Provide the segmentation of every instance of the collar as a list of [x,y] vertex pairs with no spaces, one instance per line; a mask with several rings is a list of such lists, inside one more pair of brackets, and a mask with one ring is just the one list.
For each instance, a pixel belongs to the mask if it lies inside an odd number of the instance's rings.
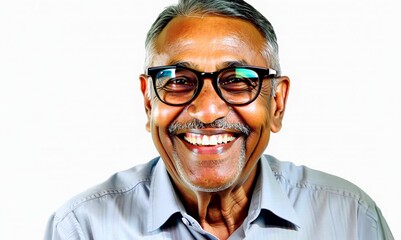
[[252,197],[249,215],[253,216],[248,224],[253,221],[259,216],[266,214],[266,212],[270,219],[272,215],[279,220],[280,224],[293,226],[295,228],[300,228],[300,221],[298,216],[291,202],[283,188],[281,187],[272,170],[269,164],[268,160],[269,156],[262,155],[260,161],[260,172],[258,181],[255,186],[254,192]]
[[[248,228],[251,221],[255,220],[258,216],[262,214],[262,209],[272,213],[277,217],[299,228],[300,222],[293,206],[284,190],[279,184],[268,162],[267,157],[269,156],[262,156],[260,160],[260,174],[256,184],[251,202],[250,211],[249,215],[255,215],[248,223]],[[160,157],[153,172],[149,193],[150,208],[148,212],[148,220],[147,225],[149,233],[150,232],[157,230],[174,214],[178,212],[185,213],[185,209],[182,203],[179,199],[172,184],[166,168],[162,159]],[[258,210],[258,215],[254,214]]]
[[150,188],[149,193],[150,208],[148,212],[148,221],[147,223],[148,231],[151,232],[159,228],[174,214],[178,212],[185,212],[184,208],[176,193],[174,188],[169,177],[167,170],[162,159],[160,157],[155,167],[152,176]]

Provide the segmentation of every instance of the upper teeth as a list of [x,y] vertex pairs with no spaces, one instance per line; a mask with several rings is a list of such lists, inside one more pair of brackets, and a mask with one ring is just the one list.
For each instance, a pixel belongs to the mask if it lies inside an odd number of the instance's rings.
[[234,140],[235,138],[234,136],[230,136],[226,134],[212,135],[211,136],[195,134],[186,134],[184,137],[185,140],[194,145],[219,145],[217,144],[227,143]]

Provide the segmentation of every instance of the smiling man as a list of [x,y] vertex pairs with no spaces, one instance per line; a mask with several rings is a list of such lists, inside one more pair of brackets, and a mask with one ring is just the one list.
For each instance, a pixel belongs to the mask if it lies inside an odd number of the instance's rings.
[[178,5],[169,7],[162,12],[149,31],[146,42],[146,73],[140,75],[141,90],[144,97],[144,105],[148,119],[146,126],[160,155],[148,163],[117,174],[104,183],[74,198],[54,214],[49,223],[46,239],[326,239],[393,239],[390,230],[376,205],[364,192],[354,185],[337,177],[279,160],[263,154],[268,144],[271,132],[278,132],[281,127],[290,85],[289,78],[281,75],[278,59],[278,48],[274,31],[267,19],[251,6],[242,1],[210,0],[181,0]]

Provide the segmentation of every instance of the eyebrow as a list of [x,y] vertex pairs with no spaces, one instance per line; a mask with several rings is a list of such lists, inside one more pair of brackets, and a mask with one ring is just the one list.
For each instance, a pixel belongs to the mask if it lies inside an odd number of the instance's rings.
[[169,63],[169,65],[173,65],[179,67],[185,67],[193,69],[198,69],[198,65],[190,62],[180,61],[173,61]]
[[[218,64],[216,68],[218,70],[225,68],[232,67],[245,66],[249,65],[247,61],[243,60],[237,60],[235,61],[228,61]],[[182,61],[173,61],[169,63],[169,65],[173,65],[179,67],[185,67],[193,69],[199,70],[199,66],[196,64],[190,62]]]
[[250,65],[244,60],[240,60],[236,61],[230,61],[224,62],[218,65],[218,69],[220,69],[230,67],[245,66]]

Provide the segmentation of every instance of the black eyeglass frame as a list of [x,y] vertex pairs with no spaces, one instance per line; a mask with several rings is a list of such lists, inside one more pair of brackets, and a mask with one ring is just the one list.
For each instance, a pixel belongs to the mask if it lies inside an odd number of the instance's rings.
[[[207,78],[211,79],[213,88],[221,99],[225,102],[230,105],[237,106],[242,106],[247,105],[253,102],[259,95],[262,87],[262,83],[264,79],[271,79],[277,77],[277,71],[273,69],[251,66],[236,66],[224,68],[214,72],[201,72],[187,67],[173,65],[150,67],[148,67],[146,75],[152,78],[152,82],[153,88],[158,99],[162,102],[168,105],[173,106],[180,106],[187,105],[197,97],[201,91],[204,83],[203,79]],[[184,69],[193,72],[196,76],[198,80],[198,85],[195,90],[191,98],[185,102],[177,104],[171,103],[165,101],[160,97],[156,88],[156,75],[161,71],[166,69]],[[218,86],[218,77],[221,73],[230,69],[236,69],[234,68],[249,69],[255,71],[258,75],[258,87],[257,92],[254,97],[250,100],[244,103],[234,103],[229,101],[224,98],[222,93]]]

